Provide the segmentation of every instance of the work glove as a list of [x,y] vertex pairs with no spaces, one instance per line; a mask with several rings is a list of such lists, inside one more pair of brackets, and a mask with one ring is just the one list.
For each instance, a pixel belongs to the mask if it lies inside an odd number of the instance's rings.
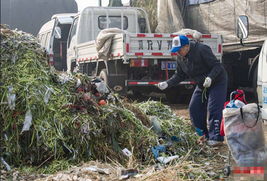
[[206,78],[203,84],[203,87],[208,88],[211,86],[212,80],[210,77],[206,77]]
[[164,81],[165,82],[161,82],[157,84],[157,87],[161,90],[163,90],[167,88],[168,87],[168,83]]

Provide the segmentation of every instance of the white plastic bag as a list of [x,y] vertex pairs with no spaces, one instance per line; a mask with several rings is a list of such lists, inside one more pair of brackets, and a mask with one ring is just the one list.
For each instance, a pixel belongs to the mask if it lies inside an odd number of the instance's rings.
[[45,104],[47,104],[50,98],[52,92],[53,93],[54,92],[52,88],[47,87],[47,89],[44,96],[44,100]]
[[58,75],[59,82],[62,84],[64,84],[70,81],[71,80],[73,80],[73,78],[71,74],[67,73],[62,73]]
[[174,160],[179,158],[179,156],[175,155],[174,156],[164,157],[162,156],[157,158],[157,160],[161,163],[166,164]]
[[15,110],[15,104],[16,98],[16,94],[13,93],[13,87],[12,86],[8,86],[8,94],[7,92],[8,105],[10,109],[11,110]]
[[102,94],[109,93],[109,91],[106,84],[102,81],[103,82],[99,82],[95,83],[97,91]]
[[223,110],[223,115],[225,122],[225,134],[227,142],[233,157],[236,162],[239,166],[248,167],[259,166],[263,166],[267,165],[267,153],[265,147],[265,142],[261,116],[259,108],[257,104],[253,103],[245,105],[241,108],[227,108]]
[[29,131],[30,128],[32,124],[32,114],[30,109],[26,112],[24,124],[22,129],[22,133],[25,131]]
[[152,126],[152,129],[156,134],[161,135],[162,133],[162,129],[160,123],[158,119],[158,117],[154,116],[150,116],[149,119],[150,117],[150,122]]

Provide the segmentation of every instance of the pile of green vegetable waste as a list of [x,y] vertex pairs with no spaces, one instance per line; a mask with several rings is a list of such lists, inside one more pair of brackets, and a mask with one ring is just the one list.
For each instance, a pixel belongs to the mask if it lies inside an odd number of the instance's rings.
[[[77,73],[69,74],[57,71],[48,65],[47,56],[34,37],[28,34],[1,26],[1,41],[0,52],[1,56],[0,69],[0,90],[1,138],[1,159],[6,163],[12,166],[33,165],[40,167],[47,165],[55,160],[85,161],[90,160],[115,160],[122,164],[126,164],[131,156],[137,163],[148,164],[154,161],[151,147],[169,142],[171,138],[175,138],[171,152],[180,156],[184,155],[196,144],[196,138],[189,124],[172,113],[169,107],[159,102],[151,101],[140,103],[129,103],[107,90],[98,79],[91,80],[85,75]],[[122,151],[126,149],[132,153],[127,155]]]

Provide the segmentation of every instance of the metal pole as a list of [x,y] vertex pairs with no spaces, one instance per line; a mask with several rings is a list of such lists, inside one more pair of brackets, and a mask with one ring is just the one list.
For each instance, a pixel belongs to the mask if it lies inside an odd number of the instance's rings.
[[102,7],[102,0],[99,0],[99,7]]

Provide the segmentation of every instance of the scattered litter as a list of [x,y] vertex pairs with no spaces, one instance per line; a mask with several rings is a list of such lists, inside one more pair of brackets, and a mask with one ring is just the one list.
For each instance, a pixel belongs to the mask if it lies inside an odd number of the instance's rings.
[[134,169],[126,169],[128,170],[123,170],[121,171],[121,175],[120,180],[128,179],[128,178],[136,176],[138,174],[138,170]]
[[164,157],[162,156],[157,158],[158,161],[163,164],[166,164],[180,157],[176,155],[174,156]]
[[3,157],[0,158],[2,164],[5,166],[7,171],[10,171],[11,169],[10,165],[5,161]]
[[10,110],[14,110],[15,108],[16,94],[13,93],[13,87],[12,86],[8,86],[8,92],[7,97],[8,101],[8,105],[10,109]]
[[89,166],[91,167],[84,168],[83,171],[88,171],[97,172],[101,174],[104,174],[109,175],[110,173],[109,169],[105,169],[99,168],[96,166]]
[[156,160],[159,156],[160,152],[166,152],[166,146],[162,145],[157,145],[159,146],[155,146],[151,148],[152,150],[153,155]]
[[25,122],[24,120],[23,127],[21,133],[23,133],[25,131],[29,131],[32,124],[32,114],[30,109],[28,110],[27,111],[25,117]]
[[156,116],[150,116],[150,121],[152,125],[152,128],[155,133],[159,135],[161,135],[162,131],[159,120],[158,119]]
[[51,94],[52,92],[53,94],[53,89],[48,87],[47,88],[47,89],[44,96],[44,100],[45,104],[47,104],[50,98]]
[[78,77],[77,80],[76,87],[78,87],[82,84],[80,79]]
[[[62,74],[58,75],[58,81],[62,84],[64,84],[74,79],[72,78],[71,74],[65,73],[60,73]],[[78,85],[78,80],[77,83],[76,85]]]
[[97,91],[100,93],[105,94],[105,93],[109,93],[109,89],[108,89],[106,84],[102,81],[100,82],[95,83]]
[[132,153],[126,148],[125,147],[122,151],[125,156],[130,157],[132,156]]

